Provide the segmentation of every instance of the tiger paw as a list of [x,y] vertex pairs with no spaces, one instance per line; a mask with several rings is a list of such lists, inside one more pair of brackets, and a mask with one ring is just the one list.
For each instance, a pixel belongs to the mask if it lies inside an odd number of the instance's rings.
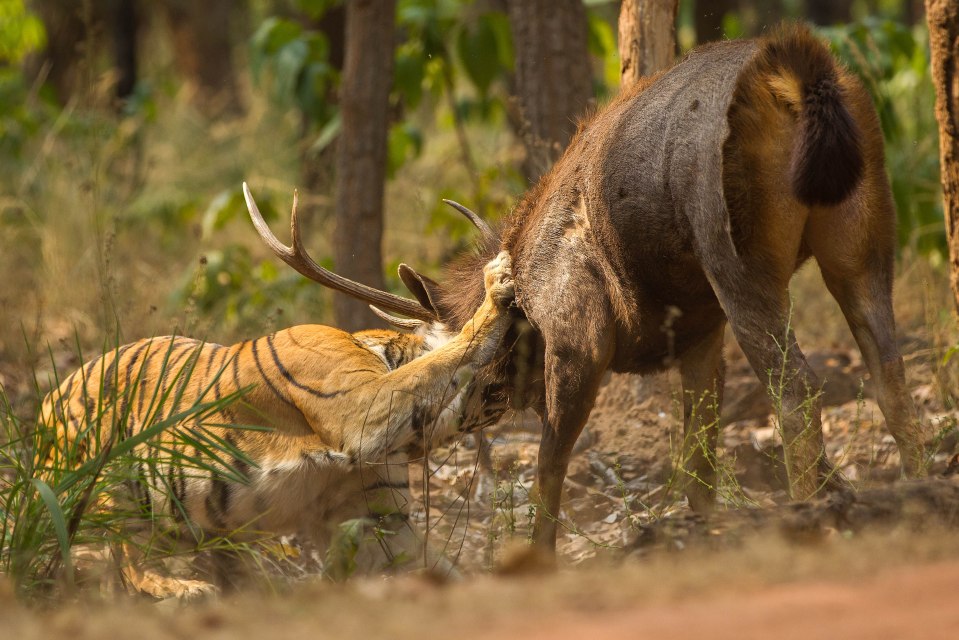
[[489,296],[498,306],[507,306],[514,300],[515,294],[514,282],[512,278],[511,259],[507,251],[502,251],[484,267],[484,283]]
[[217,586],[206,581],[177,578],[161,575],[152,571],[145,571],[129,585],[135,590],[161,600],[173,599],[184,602],[194,602],[212,598],[220,594]]

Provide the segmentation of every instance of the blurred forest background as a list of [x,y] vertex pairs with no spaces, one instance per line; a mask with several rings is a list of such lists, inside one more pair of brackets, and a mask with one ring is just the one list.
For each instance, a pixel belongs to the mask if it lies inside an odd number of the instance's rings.
[[[366,284],[401,291],[395,268],[403,260],[431,275],[474,238],[471,226],[441,203],[441,198],[457,199],[492,221],[502,217],[561,150],[574,130],[576,118],[616,93],[621,75],[616,31],[621,2],[610,0],[154,0],[0,0],[0,309],[0,382],[11,398],[35,397],[27,372],[51,360],[66,369],[105,346],[175,331],[222,343],[297,323],[322,322],[353,328],[375,326],[374,315],[311,284],[274,259],[253,232],[242,201],[241,184],[246,179],[280,238],[285,240],[293,187],[298,187],[307,244],[318,261]],[[945,238],[927,31],[921,0],[680,0],[677,21],[677,54],[709,40],[755,36],[787,18],[809,21],[872,92],[887,140],[887,162],[898,207],[901,254],[940,275],[944,272]]]

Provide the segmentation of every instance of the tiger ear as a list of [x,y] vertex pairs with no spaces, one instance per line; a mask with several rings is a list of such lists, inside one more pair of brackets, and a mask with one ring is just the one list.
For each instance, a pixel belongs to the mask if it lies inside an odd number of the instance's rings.
[[404,263],[400,263],[398,270],[398,275],[411,294],[417,299],[422,306],[438,317],[437,307],[434,301],[438,299],[440,289],[440,285],[428,277],[418,273],[412,268]]

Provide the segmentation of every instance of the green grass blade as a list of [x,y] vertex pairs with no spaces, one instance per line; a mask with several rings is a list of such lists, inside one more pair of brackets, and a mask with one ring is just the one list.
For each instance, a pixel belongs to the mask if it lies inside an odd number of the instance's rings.
[[31,481],[49,511],[59,545],[63,565],[69,586],[73,587],[73,574],[70,551],[71,543],[64,514],[52,489],[44,481],[34,477]]

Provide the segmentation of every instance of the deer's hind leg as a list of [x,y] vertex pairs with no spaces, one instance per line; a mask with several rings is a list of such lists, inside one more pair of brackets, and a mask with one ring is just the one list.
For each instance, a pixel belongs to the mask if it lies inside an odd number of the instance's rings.
[[892,299],[894,268],[894,213],[887,186],[885,192],[879,189],[865,189],[862,208],[857,210],[855,198],[836,211],[823,211],[821,217],[811,219],[808,240],[819,265],[826,285],[838,303],[854,336],[875,385],[877,401],[900,451],[902,473],[907,477],[917,477],[925,474],[925,454],[923,432],[906,384],[904,364],[898,349]]
[[690,506],[695,512],[709,512],[714,506],[717,481],[716,447],[720,429],[720,410],[722,404],[725,368],[723,356],[723,341],[725,322],[721,322],[706,337],[679,357],[683,388],[684,432],[681,466],[683,470],[682,484]]

